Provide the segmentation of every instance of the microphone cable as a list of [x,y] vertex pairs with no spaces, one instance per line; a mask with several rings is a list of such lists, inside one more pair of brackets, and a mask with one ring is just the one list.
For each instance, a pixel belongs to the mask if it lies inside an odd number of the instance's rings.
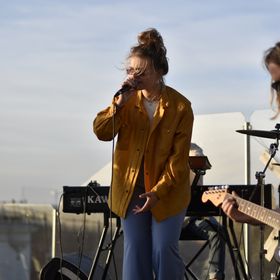
[[[115,148],[115,112],[117,111],[117,107],[115,103],[113,103],[113,107],[112,126],[112,141],[111,160],[111,174],[110,191],[109,189],[110,195],[110,205],[109,209],[110,229],[110,235],[111,245],[112,247],[113,237],[113,225],[112,221],[113,215],[111,208],[112,210],[113,193],[112,188],[113,186],[114,170],[115,152],[114,154]],[[114,269],[116,277],[116,280],[118,280],[118,275],[116,261],[115,257],[114,250],[112,250],[112,257]],[[116,227],[119,226],[118,223],[118,221],[116,221]],[[116,219],[120,219],[118,216]],[[118,237],[119,236],[115,237],[118,238]]]
[[[104,211],[104,223],[107,223],[108,218],[110,220],[109,223],[104,226],[110,227],[109,234],[110,241],[108,245],[104,248],[103,246],[102,250],[104,251],[107,250],[111,250],[113,264],[115,275],[115,279],[118,280],[118,274],[115,256],[114,252],[113,239],[113,220],[112,203],[113,193],[112,191],[113,181],[114,167],[113,169],[114,164],[114,160],[115,140],[115,113],[117,109],[116,105],[113,102],[113,106],[112,127],[112,142],[111,163],[111,180],[109,188],[108,197],[108,199],[110,194],[110,206],[108,207],[109,211],[109,213]],[[117,219],[116,223],[116,227],[118,227],[119,226],[118,221],[119,217],[113,217]],[[109,272],[104,270],[102,280],[107,279],[105,278],[104,277],[104,272],[108,273]],[[97,195],[98,195],[93,188],[92,189],[90,185],[91,190]],[[94,279],[90,277],[90,275],[89,274],[88,279],[89,280]],[[109,261],[107,257],[106,262]],[[118,237],[120,236],[116,236],[116,240]],[[93,278],[93,273],[92,275]]]

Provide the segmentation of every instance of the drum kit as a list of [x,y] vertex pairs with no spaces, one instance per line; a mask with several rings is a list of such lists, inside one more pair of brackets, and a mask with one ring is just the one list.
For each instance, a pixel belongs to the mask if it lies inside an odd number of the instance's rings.
[[[257,184],[256,187],[260,188],[261,192],[261,206],[264,206],[264,185],[265,187],[264,181],[266,169],[267,169],[271,161],[274,157],[275,156],[278,149],[280,136],[280,124],[276,124],[275,129],[273,130],[268,131],[262,130],[236,130],[236,132],[250,136],[252,136],[270,139],[274,139],[275,143],[270,144],[269,152],[270,156],[270,157],[263,171],[257,172],[256,173]],[[266,253],[264,249],[264,226],[262,225],[260,226],[261,236],[261,242],[260,263],[260,280],[264,279],[264,256]],[[280,163],[273,163],[273,165],[278,166],[280,166]],[[278,272],[277,278],[278,280],[279,274],[279,270]]]

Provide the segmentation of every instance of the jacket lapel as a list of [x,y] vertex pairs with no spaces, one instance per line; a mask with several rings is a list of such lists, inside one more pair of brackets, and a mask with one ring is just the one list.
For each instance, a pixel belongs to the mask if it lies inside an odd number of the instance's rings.
[[156,128],[160,122],[164,114],[167,109],[169,103],[168,102],[168,97],[166,92],[166,88],[165,86],[162,90],[162,97],[159,102],[159,106],[157,107],[155,116],[154,117],[150,131],[150,136]]

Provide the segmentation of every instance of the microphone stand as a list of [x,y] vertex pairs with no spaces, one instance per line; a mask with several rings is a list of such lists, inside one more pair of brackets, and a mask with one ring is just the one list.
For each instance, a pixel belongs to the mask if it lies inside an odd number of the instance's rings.
[[[264,207],[265,205],[265,197],[264,192],[265,182],[264,177],[265,179],[265,173],[272,159],[275,155],[278,149],[279,143],[279,133],[278,135],[276,141],[276,143],[271,144],[269,149],[270,157],[263,171],[257,172],[256,171],[257,187],[255,188],[260,188],[261,200],[261,206]],[[260,280],[264,280],[264,256],[267,252],[264,248],[264,226],[262,223],[260,226]],[[278,132],[280,133],[279,128],[280,130],[280,124],[276,124],[275,128],[276,128]],[[251,194],[251,198],[252,198],[255,191]]]

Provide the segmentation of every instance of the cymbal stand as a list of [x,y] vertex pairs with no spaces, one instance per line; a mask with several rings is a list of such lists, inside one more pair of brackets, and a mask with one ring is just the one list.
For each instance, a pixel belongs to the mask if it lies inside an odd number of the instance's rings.
[[[270,157],[263,171],[257,172],[256,173],[257,184],[256,188],[260,188],[261,196],[261,206],[264,207],[265,203],[264,189],[265,183],[265,173],[271,161],[274,157],[278,149],[279,143],[279,139],[277,138],[275,143],[271,144],[269,149]],[[264,280],[264,257],[267,252],[264,249],[264,226],[262,223],[260,226],[260,280]],[[277,124],[276,128],[278,132],[280,128],[280,124]],[[252,192],[251,198],[253,197],[254,191]]]
[[[279,259],[280,255],[280,232],[279,230],[276,238],[276,236],[273,238],[278,240],[278,245],[274,253],[274,257],[276,261],[278,264],[278,266],[276,272],[276,279],[279,280],[280,278],[280,257]],[[280,205],[280,185],[278,185],[278,202]]]

